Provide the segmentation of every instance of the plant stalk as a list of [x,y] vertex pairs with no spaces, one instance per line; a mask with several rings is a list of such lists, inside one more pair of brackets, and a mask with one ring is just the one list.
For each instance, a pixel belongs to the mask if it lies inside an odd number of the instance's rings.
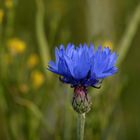
[[84,133],[85,119],[85,113],[81,114],[78,114],[78,118],[77,129],[77,140],[83,140],[84,138]]

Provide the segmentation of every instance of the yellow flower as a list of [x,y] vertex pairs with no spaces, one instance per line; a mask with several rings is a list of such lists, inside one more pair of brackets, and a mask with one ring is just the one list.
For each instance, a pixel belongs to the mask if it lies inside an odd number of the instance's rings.
[[109,47],[112,51],[113,49],[113,43],[111,41],[107,40],[103,43],[104,48],[105,47]]
[[28,67],[31,68],[35,67],[39,62],[39,58],[37,54],[31,54],[28,59],[27,64]]
[[31,77],[32,83],[34,88],[40,88],[42,84],[43,84],[45,80],[44,75],[42,72],[38,71],[34,71],[31,73]]
[[0,24],[3,22],[4,12],[1,8],[0,11]]
[[7,43],[8,49],[9,49],[11,53],[15,55],[16,54],[21,54],[25,51],[26,47],[26,46],[25,42],[17,38],[12,38],[14,39],[10,39]]
[[8,9],[12,8],[14,4],[13,0],[5,0],[5,5]]

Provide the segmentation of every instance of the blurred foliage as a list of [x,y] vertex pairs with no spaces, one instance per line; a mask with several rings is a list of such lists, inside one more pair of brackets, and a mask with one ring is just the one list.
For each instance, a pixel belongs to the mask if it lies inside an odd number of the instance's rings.
[[115,76],[111,77],[104,81],[100,90],[90,88],[89,90],[93,103],[93,108],[87,115],[85,133],[85,140],[127,140],[131,139],[140,140],[140,115],[139,108],[140,104],[139,100],[140,96],[139,92],[140,74],[139,56],[140,30],[140,5],[139,0],[120,0],[116,1],[106,0],[23,0],[0,0],[0,125],[0,140],[64,140],[71,140],[76,139],[76,113],[72,110],[71,103],[71,98],[74,91],[70,87],[59,82],[58,77],[47,71],[47,64],[50,59],[54,57],[54,48],[60,44],[66,44],[70,42],[77,44],[86,42],[88,43],[93,42],[95,46],[99,45],[108,46],[113,50],[117,51],[119,55],[118,65],[119,69],[119,73]]

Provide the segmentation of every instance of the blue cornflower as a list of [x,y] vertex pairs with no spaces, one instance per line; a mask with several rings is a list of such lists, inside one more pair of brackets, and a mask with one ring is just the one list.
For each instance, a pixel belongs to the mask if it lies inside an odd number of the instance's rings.
[[99,88],[101,83],[103,79],[116,73],[117,69],[115,65],[117,58],[117,57],[116,53],[111,51],[109,47],[106,47],[102,48],[102,46],[99,46],[96,51],[94,47],[91,43],[88,48],[87,44],[77,46],[76,48],[73,44],[68,44],[65,50],[64,45],[60,45],[59,49],[57,48],[55,49],[55,53],[56,61],[50,61],[48,66],[48,70],[59,75],[62,82],[69,84],[73,87],[74,87],[74,92],[73,96],[72,105],[75,111],[79,113],[86,113],[90,110],[91,104],[91,103],[88,97],[87,91],[87,87],[91,86],[94,87]]
[[48,67],[49,70],[56,74],[60,75],[60,79],[62,82],[70,84],[73,87],[81,86],[86,87],[92,86],[94,87],[98,87],[98,86],[101,82],[103,79],[116,73],[117,71],[117,69],[115,65],[117,58],[117,57],[116,53],[111,51],[109,47],[106,47],[102,48],[102,46],[99,46],[96,51],[94,47],[91,43],[89,46],[89,48],[87,44],[77,46],[76,48],[73,44],[68,44],[66,48],[66,50],[63,45],[60,45],[59,49],[57,48],[55,49],[55,53],[56,61],[50,61]]

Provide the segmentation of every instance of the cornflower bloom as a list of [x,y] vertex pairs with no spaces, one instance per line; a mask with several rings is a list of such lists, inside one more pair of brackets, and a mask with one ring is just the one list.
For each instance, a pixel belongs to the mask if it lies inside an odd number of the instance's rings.
[[55,53],[56,61],[50,61],[48,65],[48,70],[59,75],[59,77],[60,81],[64,83],[69,84],[74,88],[74,94],[72,103],[74,110],[75,110],[79,113],[84,113],[89,111],[90,109],[91,103],[88,98],[87,92],[87,88],[91,86],[91,87],[100,88],[102,81],[109,76],[111,76],[117,72],[117,69],[115,65],[117,59],[117,55],[116,53],[111,51],[110,47],[106,47],[102,48],[102,46],[99,46],[96,51],[94,47],[91,43],[88,48],[88,44],[81,45],[81,44],[77,47],[76,47],[72,44],[68,44],[65,50],[64,45],[60,45],[60,47],[55,49]]

